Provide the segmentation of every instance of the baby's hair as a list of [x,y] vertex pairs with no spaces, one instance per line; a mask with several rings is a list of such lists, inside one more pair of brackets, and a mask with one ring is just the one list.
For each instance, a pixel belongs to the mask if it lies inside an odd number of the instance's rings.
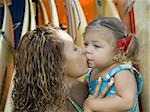
[[59,28],[56,28],[51,25],[48,24],[43,26],[32,31],[27,32],[20,41],[18,45],[16,50],[15,63],[15,71],[16,71],[14,75],[14,87],[12,91],[12,98],[15,112],[21,112],[25,111],[30,112],[39,112],[39,110],[42,112],[48,111],[47,108],[48,107],[51,109],[58,107],[57,109],[58,109],[65,105],[66,100],[66,96],[68,92],[64,82],[64,78],[65,72],[63,62],[64,64],[64,59],[62,51],[62,49],[64,45],[63,41],[59,39],[56,33],[58,29]]
[[[90,22],[86,28],[84,35],[89,31],[93,30],[97,30],[101,28],[102,27],[100,26],[105,27],[111,30],[112,31],[115,38],[116,39],[116,43],[117,45],[117,41],[120,39],[126,38],[129,34],[127,32],[123,23],[118,19],[114,17],[100,17],[98,18],[97,18],[91,22]],[[120,50],[116,50],[116,62],[121,62],[121,63],[125,61],[129,61],[129,60],[133,62],[134,64],[137,60],[136,61],[138,53],[139,52],[139,48],[138,41],[134,34],[130,34],[132,37],[130,42],[128,46],[126,51]]]

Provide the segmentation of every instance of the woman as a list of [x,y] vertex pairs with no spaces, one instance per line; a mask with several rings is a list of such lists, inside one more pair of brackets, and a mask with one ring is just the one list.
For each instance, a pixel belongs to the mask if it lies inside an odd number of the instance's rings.
[[[12,98],[15,112],[73,112],[81,111],[77,106],[82,107],[83,102],[87,96],[87,92],[86,85],[74,79],[76,79],[84,74],[88,71],[88,68],[85,55],[83,50],[74,45],[71,37],[65,32],[48,24],[29,32],[25,34],[20,42],[17,47],[16,51],[15,66],[16,72],[14,76],[14,87],[12,91]],[[77,103],[72,105],[72,101]]]

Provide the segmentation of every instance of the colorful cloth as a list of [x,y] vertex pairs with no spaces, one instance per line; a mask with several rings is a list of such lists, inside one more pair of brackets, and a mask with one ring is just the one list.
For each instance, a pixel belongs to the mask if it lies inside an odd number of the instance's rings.
[[[110,78],[112,77],[117,73],[123,70],[129,70],[134,71],[137,81],[137,86],[136,99],[134,107],[130,110],[127,112],[137,112],[138,98],[138,97],[141,92],[142,88],[142,78],[140,72],[133,67],[133,66],[125,64],[126,65],[120,65],[109,71],[102,80],[101,86],[99,90],[99,92],[100,92],[106,87],[109,82]],[[86,75],[86,81],[87,79],[89,89],[87,90],[89,90],[89,94],[93,94],[97,83],[98,81],[99,80],[94,80],[90,81],[91,73],[92,73],[92,69],[90,69],[88,73]],[[116,93],[116,89],[114,85],[113,85],[107,93],[106,96],[110,96]]]

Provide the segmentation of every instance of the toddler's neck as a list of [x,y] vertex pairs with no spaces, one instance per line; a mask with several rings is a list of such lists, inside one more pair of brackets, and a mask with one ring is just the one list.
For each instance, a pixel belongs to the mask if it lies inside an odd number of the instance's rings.
[[117,63],[113,64],[107,67],[103,68],[94,68],[91,75],[91,80],[99,79],[97,78],[100,77],[104,78],[109,71],[114,68],[118,66],[119,65],[121,65],[121,63]]

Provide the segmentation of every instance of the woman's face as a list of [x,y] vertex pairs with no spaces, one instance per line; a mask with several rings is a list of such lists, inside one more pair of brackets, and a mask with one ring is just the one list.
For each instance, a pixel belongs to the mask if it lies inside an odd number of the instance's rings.
[[65,58],[65,62],[64,65],[67,73],[69,77],[76,78],[80,77],[81,76],[87,72],[88,70],[87,61],[84,51],[80,48],[78,47],[74,44],[71,36],[65,32],[61,30],[58,30],[58,34],[57,32],[59,38],[61,38],[64,42],[64,48],[62,49],[64,53]]

